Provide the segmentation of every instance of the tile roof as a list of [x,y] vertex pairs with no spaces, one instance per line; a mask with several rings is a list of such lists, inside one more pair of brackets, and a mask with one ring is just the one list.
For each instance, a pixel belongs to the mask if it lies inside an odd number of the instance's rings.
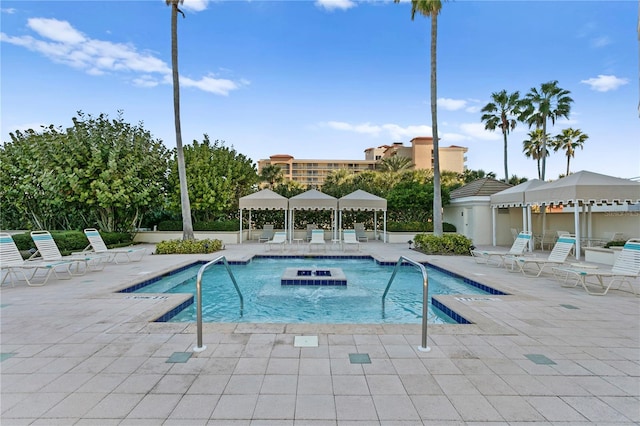
[[489,196],[513,186],[509,184],[490,178],[482,178],[454,190],[450,194],[451,199],[463,198],[473,196]]

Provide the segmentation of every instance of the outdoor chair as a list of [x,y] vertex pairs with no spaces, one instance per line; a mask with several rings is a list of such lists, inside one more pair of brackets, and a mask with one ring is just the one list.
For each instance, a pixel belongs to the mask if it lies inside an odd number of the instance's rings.
[[259,238],[259,242],[266,242],[270,240],[274,237],[274,225],[272,224],[265,224],[262,229],[262,233]]
[[[524,256],[505,256],[505,262],[511,261],[517,265],[519,270],[523,275],[539,277],[547,266],[558,266],[564,264],[576,241],[575,237],[568,235],[562,235],[555,244],[553,249],[546,259]],[[534,275],[528,274],[526,270],[530,267],[534,267],[537,269],[533,271]]]
[[318,229],[314,229],[313,231],[312,229],[312,234],[311,239],[309,243],[309,251],[311,251],[312,247],[316,246],[323,247],[324,251],[326,251],[326,243],[324,239],[324,230]]
[[[583,264],[574,264],[568,267],[553,267],[555,277],[563,280],[563,287],[574,287],[580,284],[589,295],[606,295],[615,282],[619,282],[618,289],[624,284],[627,284],[633,293],[638,295],[630,280],[640,278],[640,238],[635,238],[627,241],[615,261],[611,269],[605,270],[600,270],[597,265]],[[591,291],[587,285],[600,285],[603,292],[598,292]],[[575,281],[573,285],[568,285],[569,277],[572,277]],[[588,282],[589,277],[595,278],[596,282]],[[606,285],[605,279],[610,279]]]
[[354,227],[356,233],[356,237],[359,242],[368,242],[368,238],[365,231],[364,224],[362,223],[356,223],[355,222]]
[[[72,277],[70,268],[73,264],[72,262],[64,261],[47,262],[24,260],[19,250],[10,234],[4,233],[0,233],[0,270],[4,272],[0,285],[4,284],[7,279],[11,277],[18,281],[20,280],[20,273],[23,280],[30,286],[41,286],[46,284],[52,274],[55,274],[56,278],[63,279],[69,279]],[[14,285],[14,279],[8,280]],[[42,272],[45,274],[38,274]]]
[[84,275],[87,270],[98,271],[104,269],[107,259],[107,255],[97,254],[73,254],[70,256],[62,256],[56,243],[48,231],[31,231],[31,237],[38,250],[28,260],[36,259],[38,255],[46,262],[63,261],[67,261],[73,264],[70,268],[71,275]]
[[356,233],[355,229],[351,229],[347,230],[343,230],[343,240],[342,242],[343,248],[346,252],[347,247],[351,246],[355,247],[355,249],[359,251],[360,249],[360,242],[358,241],[356,237]]
[[504,252],[502,251],[494,251],[475,249],[471,249],[470,252],[476,263],[489,265],[500,266],[503,264],[505,256],[523,256],[526,249],[531,240],[531,232],[527,231],[521,231],[509,251]]
[[280,246],[282,252],[284,249],[286,242],[286,232],[275,232],[273,238],[270,240],[265,242],[265,244],[267,248],[269,251],[271,247],[276,245]]
[[312,231],[318,228],[316,224],[307,224],[307,231],[306,240],[307,242],[311,241],[312,237]]
[[90,244],[81,252],[72,253],[73,256],[89,255],[93,253],[106,256],[106,262],[114,262],[117,264],[121,263],[136,262],[141,260],[146,252],[146,248],[142,247],[128,247],[108,249],[98,230],[93,228],[86,228],[84,233]]

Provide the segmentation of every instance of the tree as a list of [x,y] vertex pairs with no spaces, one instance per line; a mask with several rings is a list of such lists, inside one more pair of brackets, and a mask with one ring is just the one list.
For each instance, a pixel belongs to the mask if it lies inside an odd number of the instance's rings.
[[567,158],[567,164],[566,175],[570,175],[570,159],[574,157],[576,148],[582,149],[585,142],[589,137],[588,135],[583,133],[580,129],[566,128],[552,140],[551,145],[555,151],[564,150]]
[[[185,145],[184,150],[185,162],[188,166],[186,171],[189,184],[188,190],[193,218],[199,222],[207,222],[234,217],[238,210],[239,198],[251,193],[258,181],[258,176],[252,161],[245,156],[226,146],[224,141],[216,140],[213,144],[205,133],[202,143],[194,140],[192,145]],[[179,192],[179,178],[177,174],[177,160],[171,163],[171,171],[168,178],[169,188],[170,207],[177,210],[180,205]]]
[[493,100],[482,108],[483,115],[481,119],[485,124],[485,129],[493,131],[497,128],[501,129],[503,135],[504,145],[504,168],[505,176],[504,181],[507,182],[509,178],[508,167],[508,161],[507,157],[508,151],[507,136],[511,130],[515,128],[517,124],[517,118],[520,114],[520,100],[518,91],[508,94],[506,90],[492,93],[491,98]]
[[413,166],[411,158],[402,156],[395,155],[391,157],[383,158],[378,165],[377,169],[381,171],[395,172],[408,169]]
[[181,13],[184,18],[185,14],[177,6],[185,1],[183,0],[166,0],[166,4],[171,7],[171,47],[174,109],[174,119],[176,138],[176,149],[177,161],[180,184],[181,205],[183,225],[183,240],[192,240],[194,237],[188,189],[182,140],[180,116],[180,93],[179,84],[178,61],[177,19],[177,14]]
[[0,153],[0,197],[3,201],[3,214],[8,205],[20,213],[25,228],[48,229],[78,229],[97,226],[104,231],[130,231],[139,226],[145,212],[163,205],[169,153],[160,140],[156,140],[141,125],[133,126],[125,122],[121,115],[112,120],[103,114],[96,117],[79,112],[73,119],[73,126],[63,130],[52,125],[37,132],[31,129],[10,134],[11,142],[5,143]]
[[550,155],[548,151],[543,149],[544,144],[544,140],[548,138],[549,135],[544,136],[541,129],[537,129],[529,132],[528,135],[529,139],[523,141],[523,152],[527,158],[532,158],[537,161],[538,179],[542,179],[541,161],[544,155],[548,156]]
[[548,139],[547,128],[547,120],[551,120],[553,126],[555,122],[560,117],[568,118],[573,100],[569,95],[570,91],[558,87],[558,80],[542,83],[540,89],[535,88],[531,88],[523,100],[521,113],[519,120],[527,123],[530,128],[534,126],[542,131],[541,152],[541,158],[542,164],[540,177],[543,181],[545,178]]
[[[442,200],[439,156],[439,142],[437,120],[437,23],[437,19],[442,7],[442,0],[411,0],[412,9],[411,14],[411,18],[413,21],[417,12],[426,17],[431,17],[430,72],[431,70],[430,83],[430,97],[432,126],[433,148],[434,163],[433,168],[433,213],[434,235],[439,236],[443,235]],[[401,0],[394,0],[397,4]]]
[[485,177],[494,179],[496,176],[494,172],[485,172],[483,169],[473,170],[466,169],[462,174],[462,179],[465,184],[472,182],[479,179],[485,178]]
[[282,183],[284,180],[284,173],[281,167],[273,164],[269,164],[262,168],[260,175],[260,179],[264,182],[268,182],[270,189],[274,187],[276,183]]

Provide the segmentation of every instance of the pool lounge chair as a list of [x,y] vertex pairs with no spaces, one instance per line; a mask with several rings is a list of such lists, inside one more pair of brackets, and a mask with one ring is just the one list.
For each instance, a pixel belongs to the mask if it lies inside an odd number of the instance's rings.
[[360,242],[368,242],[368,238],[365,231],[364,224],[365,223],[355,223],[354,226],[355,231],[357,240]]
[[307,224],[307,228],[306,233],[307,231],[306,240],[307,242],[311,241],[312,237],[312,231],[318,228],[316,224]]
[[[24,260],[11,235],[6,233],[0,233],[0,270],[4,272],[0,285],[4,284],[7,279],[14,285],[14,279],[17,281],[21,280],[19,274],[21,274],[23,280],[30,286],[41,286],[46,284],[52,274],[61,279],[69,279],[72,277],[70,269],[73,263],[64,261],[48,262],[34,261]],[[45,274],[38,274],[42,272]]]
[[492,251],[476,249],[471,249],[470,252],[476,263],[489,265],[500,266],[503,264],[505,256],[511,256],[510,258],[517,256],[523,256],[526,249],[531,240],[531,232],[527,231],[521,231],[515,241],[514,241],[510,250],[506,252]]
[[286,242],[286,233],[284,232],[275,232],[273,238],[270,240],[265,242],[265,244],[267,248],[269,251],[271,247],[276,245],[280,246],[282,252],[284,249]]
[[270,240],[274,237],[274,225],[272,224],[265,224],[262,229],[262,233],[259,238],[259,242],[266,242]]
[[[562,235],[555,244],[553,249],[546,259],[524,256],[505,256],[505,262],[511,261],[515,263],[520,271],[526,276],[532,276],[539,277],[547,266],[559,266],[564,264],[568,256],[575,244],[575,237],[568,235]],[[527,268],[535,266],[536,270],[533,271],[533,275],[527,273]]]
[[343,230],[343,237],[342,246],[344,251],[346,251],[347,247],[351,246],[355,247],[355,249],[359,251],[360,249],[360,243],[357,239],[356,237],[356,233],[355,229],[350,229],[348,230]]
[[146,252],[146,248],[142,247],[128,247],[108,249],[98,230],[93,228],[88,228],[83,231],[89,242],[89,246],[87,246],[83,252],[72,253],[73,256],[91,255],[89,254],[94,253],[101,255],[106,255],[106,262],[114,262],[117,264],[121,263],[136,262],[141,260]]
[[[633,293],[638,295],[630,280],[640,278],[640,239],[635,238],[627,241],[615,261],[611,269],[605,270],[598,269],[596,265],[582,264],[575,264],[568,267],[557,267],[553,268],[554,274],[557,278],[562,278],[565,287],[575,287],[580,283],[587,293],[591,295],[606,295],[615,282],[619,282],[618,289],[624,284],[627,284]],[[605,291],[599,292],[594,292],[589,289],[588,285],[598,285]],[[573,285],[566,285],[570,277],[576,281]],[[595,278],[596,282],[587,282],[590,277]],[[605,286],[605,279],[609,280]]]
[[311,251],[312,247],[316,246],[320,246],[323,247],[324,251],[326,251],[326,244],[324,238],[324,230],[318,229],[314,229],[313,231],[312,229],[311,239],[309,243],[309,251]]
[[55,241],[48,231],[31,231],[31,237],[36,246],[37,250],[29,259],[37,259],[38,254],[44,262],[65,261],[73,263],[70,269],[71,275],[84,275],[87,270],[98,271],[104,269],[107,259],[107,255],[97,254],[75,254],[63,257]]

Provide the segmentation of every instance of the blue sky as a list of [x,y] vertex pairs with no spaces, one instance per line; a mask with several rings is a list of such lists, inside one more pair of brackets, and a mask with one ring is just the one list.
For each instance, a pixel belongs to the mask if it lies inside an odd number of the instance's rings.
[[[185,19],[179,18],[179,58],[183,144],[208,134],[212,140],[219,139],[254,161],[276,154],[290,154],[297,158],[362,159],[367,148],[431,135],[429,80],[429,20],[419,16],[411,22],[409,3],[395,4],[391,1],[184,1]],[[574,102],[569,120],[560,120],[549,131],[553,136],[566,127],[579,128],[591,137],[571,161],[571,171],[587,170],[627,178],[640,176],[640,120],[638,116],[638,1],[446,1],[439,19],[438,48],[438,119],[442,146],[456,145],[468,147],[467,168],[494,172],[503,178],[502,134],[484,131],[480,110],[497,90],[526,92],[546,81],[558,80],[559,86],[570,91]],[[143,122],[145,128],[171,148],[175,146],[171,77],[170,36],[170,9],[163,0],[138,1],[1,1],[1,140],[9,141],[9,132],[51,124],[67,127],[78,110],[95,115],[104,113],[114,118],[120,109],[129,123]],[[509,135],[509,172],[522,177],[537,178],[536,163],[522,155],[522,143],[530,129],[521,124]],[[566,170],[566,156],[555,152],[547,160],[547,179],[554,179]]]

